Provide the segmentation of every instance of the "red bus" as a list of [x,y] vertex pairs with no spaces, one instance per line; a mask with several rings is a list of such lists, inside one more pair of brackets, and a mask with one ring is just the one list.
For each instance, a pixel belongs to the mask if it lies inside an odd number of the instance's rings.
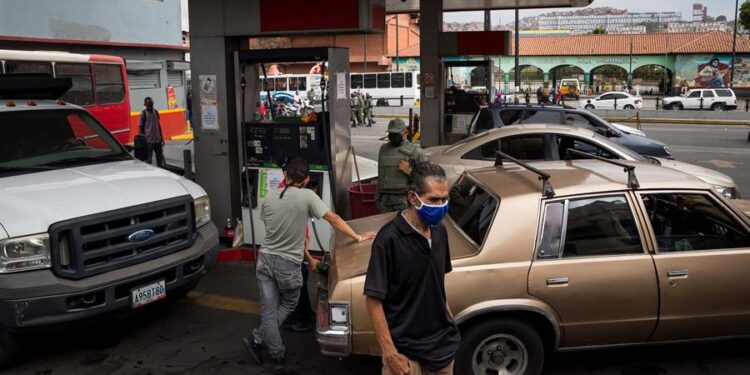
[[62,97],[65,101],[83,107],[94,116],[122,143],[130,142],[130,107],[125,62],[122,58],[114,56],[86,54],[76,54],[64,52],[6,50],[0,50],[0,73],[10,74],[19,73],[47,73],[57,77],[71,77],[74,86]]

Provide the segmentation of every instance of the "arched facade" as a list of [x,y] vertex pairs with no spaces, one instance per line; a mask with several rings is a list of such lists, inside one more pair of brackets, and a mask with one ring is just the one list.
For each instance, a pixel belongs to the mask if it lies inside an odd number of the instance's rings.
[[632,77],[632,87],[640,94],[658,94],[663,95],[666,89],[672,86],[673,78],[673,71],[663,65],[657,64],[650,64],[641,66],[633,70]]

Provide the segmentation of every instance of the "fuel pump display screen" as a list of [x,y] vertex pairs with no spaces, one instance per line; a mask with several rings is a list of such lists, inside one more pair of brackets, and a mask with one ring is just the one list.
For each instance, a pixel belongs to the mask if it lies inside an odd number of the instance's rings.
[[326,134],[321,123],[280,123],[258,122],[256,123],[245,123],[246,129],[246,142],[248,162],[278,163],[286,157],[290,156],[305,158],[309,163],[330,167],[326,149],[330,143],[324,138]]

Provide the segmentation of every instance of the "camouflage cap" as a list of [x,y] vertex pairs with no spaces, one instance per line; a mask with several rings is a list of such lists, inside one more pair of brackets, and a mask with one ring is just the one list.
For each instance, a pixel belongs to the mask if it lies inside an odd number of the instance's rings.
[[391,133],[400,133],[406,130],[407,129],[406,125],[403,120],[397,118],[389,121],[388,126],[388,132]]

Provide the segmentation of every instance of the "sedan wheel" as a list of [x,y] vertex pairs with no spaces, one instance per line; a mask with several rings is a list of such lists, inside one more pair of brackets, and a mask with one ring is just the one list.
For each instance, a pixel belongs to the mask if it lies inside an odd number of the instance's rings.
[[588,104],[583,108],[590,110],[596,108],[593,105],[589,104]]
[[625,105],[623,108],[626,110],[630,110],[635,109],[633,105],[627,104],[629,105]]
[[456,360],[456,373],[481,375],[490,374],[517,375],[536,375],[541,373],[544,360],[544,349],[542,341],[536,330],[527,323],[513,319],[499,319],[486,321],[471,328],[464,332],[462,342]]

